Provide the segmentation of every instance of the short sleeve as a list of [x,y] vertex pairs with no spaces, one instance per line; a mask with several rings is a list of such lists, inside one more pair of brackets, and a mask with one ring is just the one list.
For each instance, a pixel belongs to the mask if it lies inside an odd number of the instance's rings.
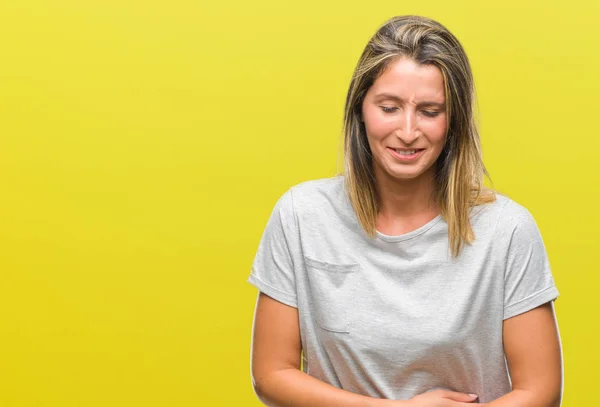
[[547,302],[556,300],[559,294],[553,278],[546,250],[538,227],[530,212],[520,205],[512,201],[507,204],[504,213],[504,217],[500,219],[503,235],[508,241],[508,249],[506,254],[504,304],[504,320],[535,308]]
[[247,281],[265,294],[284,304],[297,308],[297,300],[294,267],[294,254],[299,246],[298,232],[292,197],[291,188],[279,198],[272,211],[262,235],[253,263],[250,276]]

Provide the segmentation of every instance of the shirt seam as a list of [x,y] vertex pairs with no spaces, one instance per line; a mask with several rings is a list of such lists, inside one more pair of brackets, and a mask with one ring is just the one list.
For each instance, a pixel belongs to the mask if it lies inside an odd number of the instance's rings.
[[259,277],[258,276],[255,272],[252,272],[251,275],[252,276],[260,282],[266,286],[286,296],[290,297],[290,299],[296,299],[296,296],[287,292],[283,291],[280,289],[275,287],[269,283],[268,283]]
[[[278,214],[285,242],[286,249],[288,253],[291,262],[292,267],[292,271],[295,275],[295,264],[293,255],[290,249],[290,236],[287,236],[282,220],[280,211]],[[298,230],[298,223],[296,217],[293,200],[292,188],[289,188],[290,205],[292,214],[294,221],[296,232],[297,234]]]
[[506,310],[519,304],[541,294],[554,288],[557,286],[553,284],[532,294],[531,294],[524,298],[504,307],[505,311]]
[[[510,201],[508,197],[507,199],[503,205],[500,209],[499,215],[495,225],[494,227],[494,231],[492,235],[492,240],[490,241],[497,241],[499,225],[503,217],[503,215]],[[507,269],[507,265],[504,266],[503,275],[503,282],[502,289],[503,287],[502,293],[503,297],[505,296],[506,292],[506,281]],[[510,243],[509,242],[509,248],[508,246],[507,251],[510,247]]]
[[[431,229],[440,222],[444,218],[440,215],[435,216],[438,219],[433,219],[431,224],[426,228],[418,233],[412,236],[404,237],[400,236],[396,237],[391,236],[388,238],[383,236],[377,235],[376,237],[380,240],[389,243],[396,243],[408,241],[419,237]],[[382,232],[377,232],[380,233]],[[410,233],[412,232],[407,232]]]

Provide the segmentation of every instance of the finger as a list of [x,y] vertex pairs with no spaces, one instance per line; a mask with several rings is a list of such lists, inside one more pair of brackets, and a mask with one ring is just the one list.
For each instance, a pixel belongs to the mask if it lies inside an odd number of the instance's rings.
[[446,390],[445,389],[441,395],[441,396],[458,402],[472,403],[474,401],[478,398],[478,396],[474,394],[469,394],[458,392]]

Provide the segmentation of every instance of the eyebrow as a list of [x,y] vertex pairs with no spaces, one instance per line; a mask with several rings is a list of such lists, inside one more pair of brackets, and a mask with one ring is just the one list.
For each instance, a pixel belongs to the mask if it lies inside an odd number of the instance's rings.
[[[401,98],[395,95],[387,93],[380,93],[375,95],[375,98],[378,99],[383,98],[388,99],[392,99],[400,102],[404,102],[405,101]],[[445,103],[443,102],[429,101],[423,101],[419,103],[416,105],[421,106],[435,106],[441,108],[445,107]]]

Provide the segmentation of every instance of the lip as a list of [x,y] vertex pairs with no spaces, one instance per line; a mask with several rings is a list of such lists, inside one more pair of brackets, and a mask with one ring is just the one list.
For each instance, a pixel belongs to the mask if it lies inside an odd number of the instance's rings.
[[[388,147],[387,149],[393,157],[399,161],[404,162],[411,162],[416,160],[424,153],[425,149],[413,149],[418,151],[417,152],[411,155],[401,155],[397,153],[394,149]],[[401,149],[404,150],[410,150],[408,149]]]

